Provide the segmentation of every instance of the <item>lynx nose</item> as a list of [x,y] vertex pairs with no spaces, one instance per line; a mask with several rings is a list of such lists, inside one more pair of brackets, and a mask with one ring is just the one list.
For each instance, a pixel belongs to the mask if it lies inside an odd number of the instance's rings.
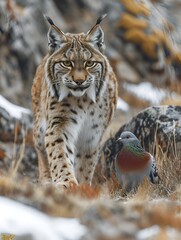
[[80,86],[80,84],[81,86],[84,81],[85,80],[74,80],[75,83]]
[[72,71],[72,78],[75,83],[79,86],[83,84],[83,83],[86,79],[86,74],[84,70],[76,70],[78,69]]

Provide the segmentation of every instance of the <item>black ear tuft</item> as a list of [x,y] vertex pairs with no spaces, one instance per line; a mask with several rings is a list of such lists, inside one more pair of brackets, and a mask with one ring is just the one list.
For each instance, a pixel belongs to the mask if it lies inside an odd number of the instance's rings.
[[96,24],[96,25],[100,24],[102,20],[106,17],[107,17],[107,14],[106,13],[102,15],[97,19]]
[[48,16],[44,15],[45,19],[49,22],[50,25],[55,25],[51,18]]
[[55,25],[52,19],[48,16],[46,16],[44,15],[45,18],[51,26],[48,32],[48,43],[49,49],[51,54],[61,47],[62,43],[66,41],[66,37],[64,33]]
[[91,29],[91,30],[87,32],[86,40],[95,47],[97,47],[99,51],[103,53],[105,49],[104,37],[104,33],[102,29],[101,28],[100,24],[103,19],[108,15],[106,14],[101,15],[97,20],[96,23]]

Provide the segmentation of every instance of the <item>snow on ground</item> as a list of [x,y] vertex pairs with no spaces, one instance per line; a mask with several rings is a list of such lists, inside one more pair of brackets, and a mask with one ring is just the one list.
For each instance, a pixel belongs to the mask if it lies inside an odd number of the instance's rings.
[[0,197],[0,234],[5,233],[9,234],[13,234],[17,236],[31,236],[31,240],[76,240],[80,239],[80,237],[86,233],[86,228],[80,224],[78,219],[58,218],[49,217],[49,216],[35,209],[4,197]]
[[157,105],[158,104],[166,97],[170,95],[170,94],[167,90],[159,89],[153,86],[151,83],[147,82],[144,82],[136,85],[125,83],[123,85],[124,88],[128,91],[132,93],[140,99],[148,101],[153,104]]
[[119,97],[118,98],[117,105],[117,109],[119,109],[125,112],[127,112],[129,109],[129,105],[123,100]]
[[[181,239],[180,236],[180,231],[177,230],[171,227],[168,227],[168,226],[163,229],[156,225],[153,225],[153,226],[143,229],[139,231],[138,232],[135,237],[136,240],[145,240],[158,239],[162,239],[164,240],[167,239],[176,240]],[[163,237],[164,236],[166,237],[164,239],[163,238]],[[164,235],[161,235],[163,234],[164,232]],[[160,238],[159,236],[160,234]]]
[[23,114],[31,114],[31,111],[28,109],[18,106],[13,104],[7,100],[1,95],[0,96],[0,107],[4,108],[10,115],[11,116],[18,119],[22,118]]
[[151,227],[140,230],[136,235],[136,239],[142,240],[146,240],[157,235],[160,231],[160,227],[156,225],[152,226]]

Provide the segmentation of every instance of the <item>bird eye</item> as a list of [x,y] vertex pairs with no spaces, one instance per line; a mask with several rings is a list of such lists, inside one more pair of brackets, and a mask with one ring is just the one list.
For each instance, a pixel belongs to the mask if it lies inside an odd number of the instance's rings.
[[126,136],[127,139],[131,138],[129,137],[131,136]]
[[64,61],[61,62],[63,66],[67,67],[71,67],[72,66],[72,62],[68,60]]
[[87,61],[85,64],[86,67],[93,67],[96,63],[97,62],[91,61]]

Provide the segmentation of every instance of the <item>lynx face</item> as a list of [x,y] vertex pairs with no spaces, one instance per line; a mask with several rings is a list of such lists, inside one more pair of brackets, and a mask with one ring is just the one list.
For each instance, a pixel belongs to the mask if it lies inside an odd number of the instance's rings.
[[80,97],[85,94],[94,102],[96,101],[96,96],[98,95],[101,88],[103,84],[103,79],[105,79],[106,71],[107,70],[105,58],[101,53],[104,47],[103,36],[103,32],[101,28],[96,26],[96,28],[91,30],[86,34],[82,33],[78,34],[71,34],[69,33],[65,34],[59,31],[58,32],[51,29],[48,34],[50,50],[50,54],[49,58],[47,62],[47,74],[46,79],[49,86],[51,90],[52,95],[57,97],[58,101],[60,101],[66,97],[70,92],[73,96]]

